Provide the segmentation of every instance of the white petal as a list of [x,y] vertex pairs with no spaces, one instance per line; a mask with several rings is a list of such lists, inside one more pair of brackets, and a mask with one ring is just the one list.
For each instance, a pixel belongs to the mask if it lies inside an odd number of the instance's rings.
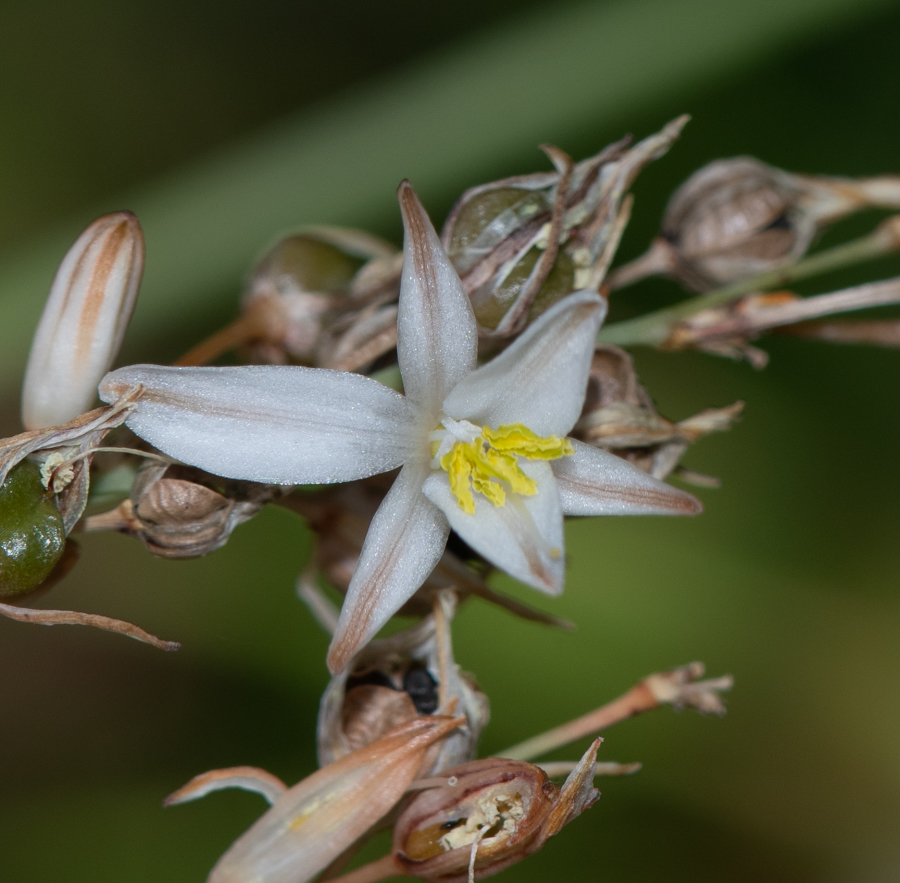
[[671,514],[696,514],[702,511],[702,503],[690,494],[672,487],[646,473],[619,457],[573,439],[575,455],[553,461],[552,467],[558,483],[564,514],[576,516]]
[[519,462],[522,470],[538,483],[538,492],[533,497],[508,493],[505,505],[496,506],[481,495],[475,493],[475,514],[467,514],[459,505],[449,486],[446,472],[434,472],[425,484],[424,492],[446,515],[452,528],[471,547],[494,565],[524,583],[550,594],[559,594],[562,590],[565,566],[562,515],[559,493],[549,464],[541,461]]
[[376,512],[365,539],[357,568],[349,586],[328,656],[328,664],[333,674],[343,670],[358,650],[368,642],[425,581],[442,556],[449,533],[447,518],[422,493],[422,483],[431,470],[424,462],[405,466]]
[[66,423],[93,406],[97,396],[97,384],[109,368],[118,351],[135,304],[144,263],[144,239],[138,220],[129,212],[120,212],[99,218],[84,231],[62,261],[51,288],[31,349],[22,393],[22,418],[26,429],[39,429]]
[[458,382],[475,368],[478,345],[476,323],[468,297],[453,266],[445,252],[431,223],[409,182],[400,185],[399,196],[405,231],[403,268],[399,301],[397,352],[406,395],[427,413],[432,426],[446,395]]
[[444,412],[452,417],[494,427],[505,424],[522,423],[540,435],[566,435],[574,425],[582,411],[596,335],[606,312],[606,302],[593,292],[576,292],[552,307],[527,329],[508,349],[461,381],[444,400]]
[[414,410],[406,398],[377,382],[356,374],[300,367],[264,366],[210,368],[184,368],[138,365],[112,371],[103,381],[99,390],[104,401],[115,401],[126,389],[141,384],[145,390],[127,424],[135,433],[171,457],[218,475],[260,482],[291,484],[343,482],[395,469],[410,455]]

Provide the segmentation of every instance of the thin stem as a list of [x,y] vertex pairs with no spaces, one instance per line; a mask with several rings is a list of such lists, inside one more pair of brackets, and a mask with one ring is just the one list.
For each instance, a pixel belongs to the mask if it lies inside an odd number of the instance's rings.
[[615,269],[606,279],[606,284],[610,291],[617,291],[649,277],[666,274],[673,270],[672,246],[666,240],[660,237],[654,240],[646,252],[637,258]]
[[379,859],[338,877],[330,879],[322,883],[375,883],[393,876],[406,876],[403,870],[394,859],[393,854],[389,854]]
[[164,455],[152,452],[125,447],[103,446],[89,449],[61,462],[57,465],[53,467],[53,471],[57,472],[61,469],[78,461],[92,456],[97,453],[122,453],[155,460],[170,465],[177,463],[178,461]]
[[657,345],[665,342],[674,326],[699,312],[726,304],[748,293],[766,290],[789,282],[793,282],[890,253],[900,248],[900,231],[897,216],[884,221],[873,233],[859,239],[813,255],[791,265],[736,282],[723,288],[694,297],[674,306],[602,328],[598,336],[598,342],[623,346],[639,344]]
[[256,340],[261,336],[260,324],[252,313],[246,313],[195,346],[173,363],[177,366],[201,366],[207,364],[226,352]]
[[723,715],[726,709],[718,693],[732,688],[732,678],[728,675],[700,681],[705,671],[702,663],[694,662],[668,671],[649,675],[620,697],[594,711],[501,752],[497,756],[527,761],[586,736],[591,736],[616,723],[664,704],[678,708],[691,707],[704,714]]
[[508,749],[498,752],[498,756],[510,759],[528,761],[582,738],[596,733],[616,723],[659,706],[660,702],[646,683],[646,678],[633,687],[624,695],[601,707],[581,717],[518,744]]
[[[612,762],[597,762],[595,766],[594,776],[619,776],[630,775],[640,770],[643,765],[639,762],[623,764]],[[559,762],[545,762],[536,764],[551,778],[569,775],[578,765],[580,761],[561,761]]]

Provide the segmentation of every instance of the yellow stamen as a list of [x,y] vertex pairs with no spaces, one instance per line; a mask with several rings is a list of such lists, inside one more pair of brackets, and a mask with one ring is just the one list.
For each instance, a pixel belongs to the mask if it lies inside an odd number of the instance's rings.
[[517,458],[551,460],[574,454],[574,448],[569,440],[555,436],[540,437],[522,424],[502,425],[496,431],[484,426],[482,436],[470,442],[456,442],[448,453],[441,458],[440,465],[447,471],[451,489],[461,508],[469,514],[474,514],[475,506],[473,491],[482,495],[497,507],[506,503],[506,491],[501,483],[507,484],[512,492],[525,496],[537,494],[537,484],[520,468]]
[[483,434],[493,448],[499,451],[511,452],[529,459],[551,460],[572,455],[575,450],[570,440],[556,436],[541,437],[521,423],[502,425],[495,430],[488,427],[483,427]]

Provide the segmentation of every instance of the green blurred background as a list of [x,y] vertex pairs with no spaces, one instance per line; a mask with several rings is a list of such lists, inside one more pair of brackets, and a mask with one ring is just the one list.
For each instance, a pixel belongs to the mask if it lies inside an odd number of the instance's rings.
[[[195,338],[233,316],[242,275],[261,248],[290,224],[324,221],[362,226],[397,240],[400,228],[393,193],[400,176],[410,175],[437,220],[467,185],[547,166],[535,144],[552,140],[579,159],[629,131],[642,137],[685,110],[695,118],[670,155],[642,173],[622,257],[637,255],[654,233],[667,196],[690,172],[713,158],[746,153],[795,171],[861,175],[900,171],[900,10],[895,3],[842,0],[639,0],[542,6],[501,0],[427,6],[410,0],[303,2],[49,2],[0,3],[0,429],[18,432],[17,394],[28,341],[58,259],[83,226],[102,211],[133,207],[146,226],[148,247],[147,281],[122,359],[169,360]],[[499,578],[496,584],[579,624],[576,634],[554,634],[473,602],[461,612],[455,634],[458,661],[476,673],[494,706],[482,748],[487,754],[613,698],[646,673],[697,659],[737,679],[725,720],[661,710],[608,731],[602,758],[645,763],[637,777],[602,782],[602,801],[535,857],[503,874],[510,880],[710,881],[891,881],[900,879],[900,589],[899,413],[900,353],[773,338],[766,371],[695,354],[636,353],[642,380],[671,419],[744,398],[745,418],[731,433],[702,441],[687,455],[687,466],[723,477],[722,489],[701,492],[707,511],[696,520],[610,519],[572,523],[568,530],[570,566],[565,595],[551,602]],[[0,878],[4,881],[197,881],[264,806],[258,797],[234,791],[163,812],[161,798],[199,771],[238,764],[262,765],[291,783],[312,770],[315,705],[326,682],[324,637],[292,594],[309,542],[298,518],[267,509],[206,560],[159,562],[125,536],[86,536],[80,567],[42,603],[123,617],[185,645],[172,656],[100,632],[0,622]],[[678,288],[658,282],[621,294],[620,311],[669,302]],[[896,259],[808,284],[806,292],[900,272]],[[872,226],[875,215],[847,221],[823,240],[834,243]]]

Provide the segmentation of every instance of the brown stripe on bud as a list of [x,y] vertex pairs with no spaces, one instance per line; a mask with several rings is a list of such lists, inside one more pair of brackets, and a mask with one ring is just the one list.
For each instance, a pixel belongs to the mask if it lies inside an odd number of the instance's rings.
[[35,336],[26,372],[22,400],[22,420],[27,429],[38,429],[65,423],[87,410],[95,402],[97,384],[110,367],[118,351],[134,307],[144,263],[144,239],[138,220],[129,212],[117,212],[98,219],[85,230],[64,258],[56,275]]

